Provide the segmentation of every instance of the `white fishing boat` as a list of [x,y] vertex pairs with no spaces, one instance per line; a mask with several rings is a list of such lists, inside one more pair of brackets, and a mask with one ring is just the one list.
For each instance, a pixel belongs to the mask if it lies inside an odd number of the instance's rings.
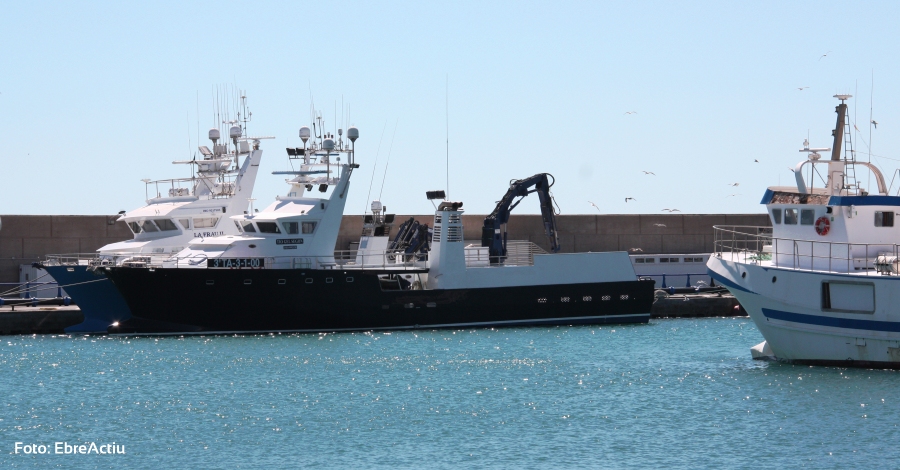
[[[753,357],[794,363],[889,368],[900,367],[900,309],[897,296],[900,291],[900,226],[895,225],[895,215],[900,214],[900,196],[890,194],[882,172],[873,164],[859,160],[853,150],[846,101],[850,95],[835,95],[840,101],[832,148],[810,148],[807,141],[801,151],[809,156],[794,167],[796,186],[768,188],[762,200],[771,219],[772,227],[715,226],[715,250],[707,265],[714,282],[727,287],[751,316],[766,341],[753,348]],[[867,180],[876,185],[873,192],[862,186]],[[826,151],[831,153],[830,160],[821,158]]]

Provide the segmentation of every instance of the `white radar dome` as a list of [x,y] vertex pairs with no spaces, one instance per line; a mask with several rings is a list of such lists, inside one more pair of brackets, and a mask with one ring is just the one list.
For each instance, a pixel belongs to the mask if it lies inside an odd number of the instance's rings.
[[357,128],[355,127],[349,127],[347,131],[347,135],[349,139],[353,142],[359,138],[359,132]]
[[305,126],[304,126],[300,128],[299,132],[299,136],[305,144],[308,140],[310,138],[311,134],[309,127]]
[[242,131],[240,126],[232,126],[229,131],[230,137],[230,138],[235,139],[240,138],[242,134]]
[[335,143],[333,139],[329,138],[326,138],[323,143],[323,147],[326,151],[330,151],[334,149],[335,147]]
[[217,128],[213,128],[209,130],[209,139],[215,142],[216,141],[220,138],[220,132]]
[[374,200],[371,204],[371,209],[373,213],[376,212],[380,212],[382,209],[382,203],[378,200]]

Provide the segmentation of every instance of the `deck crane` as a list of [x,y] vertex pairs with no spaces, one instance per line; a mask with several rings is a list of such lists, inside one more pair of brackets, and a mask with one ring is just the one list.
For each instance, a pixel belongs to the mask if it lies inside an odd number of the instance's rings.
[[[537,192],[539,199],[544,230],[549,239],[552,252],[557,253],[560,249],[552,198],[550,194],[550,188],[556,180],[548,173],[540,173],[528,178],[511,181],[508,191],[498,203],[492,213],[485,218],[482,233],[482,246],[489,247],[489,255],[491,263],[495,264],[503,262],[507,254],[507,225],[511,211],[529,194]],[[553,178],[552,183],[548,177]]]

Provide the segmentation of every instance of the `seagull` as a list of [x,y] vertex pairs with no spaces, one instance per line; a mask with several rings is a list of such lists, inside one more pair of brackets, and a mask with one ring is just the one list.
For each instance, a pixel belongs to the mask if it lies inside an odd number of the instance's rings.
[[640,248],[630,248],[629,251],[634,252],[641,252],[644,251]]
[[759,160],[758,159],[754,159],[754,162],[759,163]]
[[798,87],[798,90],[802,90],[801,91],[810,87],[806,86],[803,86],[805,87]]
[[827,56],[830,52],[831,52],[833,51],[829,51],[824,54],[820,56],[818,60],[822,60],[820,59],[823,58]]
[[671,212],[682,212],[678,209],[671,209],[670,213]]
[[627,111],[629,112],[625,112],[624,115],[635,114],[637,114],[637,111]]
[[736,182],[736,183],[727,184],[730,186],[736,187],[739,186],[739,183]]
[[637,200],[631,197],[626,197],[625,200],[626,204],[629,200],[635,200],[635,201]]
[[648,171],[644,171],[642,170],[643,173],[649,175],[654,175],[655,177],[655,173]]
[[877,121],[873,120],[871,122],[877,130],[877,125],[878,125]]
[[588,201],[590,205],[591,205],[597,209],[599,211],[600,211],[599,207],[594,203],[590,201]]
[[731,194],[725,197],[739,196],[742,194]]
[[666,225],[661,223],[655,223],[654,225],[658,227],[666,227]]

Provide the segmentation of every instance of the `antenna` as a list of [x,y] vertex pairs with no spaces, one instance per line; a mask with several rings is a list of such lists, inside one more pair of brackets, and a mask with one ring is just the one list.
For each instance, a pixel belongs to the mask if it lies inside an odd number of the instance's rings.
[[395,127],[394,132],[392,136],[392,139],[386,164],[384,172],[382,184],[381,189],[379,195],[379,200],[381,199],[381,195],[383,192],[383,188],[386,177],[387,170],[389,165],[390,157],[398,123],[399,123],[399,117],[395,123]]
[[446,134],[446,189],[447,197],[449,200],[449,193],[450,195],[449,186],[449,72],[446,76],[445,89],[445,112]]
[[387,120],[383,127],[383,131],[380,139],[378,148],[376,152],[376,155],[374,163],[373,168],[372,176],[370,180],[370,186],[369,191],[367,195],[366,205],[366,209],[364,209],[364,215],[368,211],[368,207],[375,173],[377,165],[377,161],[380,151],[380,147],[383,141],[384,133],[386,129]]

